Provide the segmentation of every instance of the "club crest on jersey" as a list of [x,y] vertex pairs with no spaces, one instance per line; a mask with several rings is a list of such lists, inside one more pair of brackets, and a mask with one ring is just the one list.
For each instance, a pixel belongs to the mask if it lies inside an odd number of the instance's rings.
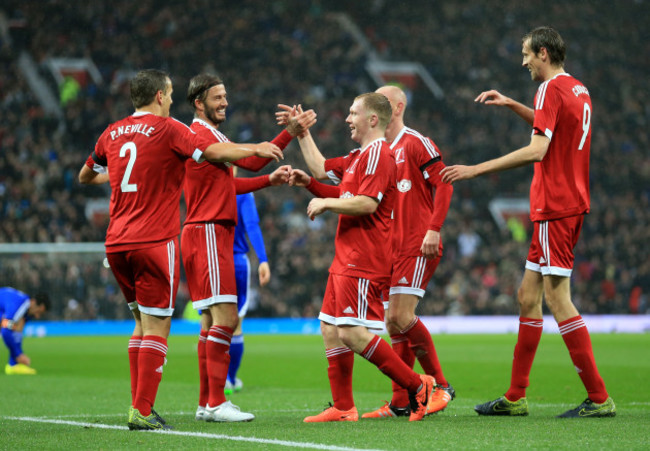
[[411,189],[412,185],[411,181],[406,179],[403,179],[397,183],[397,187],[399,191],[404,193],[409,191]]
[[349,198],[353,198],[354,196],[353,194],[348,191],[346,191],[340,195],[340,198],[345,199]]

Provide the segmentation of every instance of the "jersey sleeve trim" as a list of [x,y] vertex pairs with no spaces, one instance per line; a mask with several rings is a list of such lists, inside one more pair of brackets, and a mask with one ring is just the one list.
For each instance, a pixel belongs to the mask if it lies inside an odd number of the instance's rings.
[[428,178],[428,173],[425,172],[426,168],[440,161],[441,161],[441,156],[436,156],[438,157],[433,158],[424,164],[419,167],[419,170],[426,174],[424,178]]
[[[100,166],[105,167],[107,166],[107,161],[105,158],[101,158],[97,155],[96,151],[93,151],[92,156],[92,158],[95,163]],[[100,171],[95,171],[98,172]]]
[[27,312],[30,306],[30,301],[31,300],[27,299],[21,305],[13,316],[12,321],[16,322],[23,318]]
[[337,185],[341,183],[341,179],[338,177],[334,171],[331,170],[326,172],[327,175],[330,180]]

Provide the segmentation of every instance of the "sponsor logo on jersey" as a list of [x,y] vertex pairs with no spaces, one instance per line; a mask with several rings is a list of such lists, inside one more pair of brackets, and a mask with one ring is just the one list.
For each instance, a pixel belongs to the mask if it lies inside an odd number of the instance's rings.
[[409,191],[411,189],[412,185],[411,181],[406,179],[403,179],[397,183],[397,187],[399,191],[404,193]]
[[353,194],[348,191],[346,191],[340,195],[340,198],[353,198],[354,196]]
[[344,309],[343,313],[346,314],[354,314],[354,313],[353,309],[349,306],[345,309]]
[[345,172],[352,174],[354,174],[357,164],[358,166],[359,161],[358,159],[353,162],[353,163]]
[[396,164],[404,163],[405,161],[405,156],[404,149],[402,148],[397,148],[395,151],[395,156]]
[[406,277],[402,277],[399,281],[398,284],[404,284],[408,285],[408,279],[407,281]]

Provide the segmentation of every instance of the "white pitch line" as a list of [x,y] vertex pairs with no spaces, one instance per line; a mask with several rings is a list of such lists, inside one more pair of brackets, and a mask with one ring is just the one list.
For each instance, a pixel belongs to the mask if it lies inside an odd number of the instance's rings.
[[[56,415],[44,417],[32,417],[36,418],[46,419],[51,418],[58,419],[73,418],[96,418],[100,417],[109,418],[113,418],[127,415],[124,411],[119,413],[99,414],[70,414]],[[313,412],[314,409],[277,409],[269,410],[261,409],[256,409],[256,413],[261,412],[300,413],[306,413]],[[196,411],[181,411],[171,412],[165,411],[163,416],[172,415],[189,415],[194,417]]]
[[[215,434],[185,431],[163,430],[156,430],[154,431],[146,431],[160,434],[215,439],[276,445],[288,447],[303,448],[338,451],[382,451],[380,450],[343,447],[339,446],[305,442],[300,442],[272,439],[264,439],[252,437],[236,436],[232,436],[221,434]],[[129,430],[126,426],[111,425],[96,423],[90,423],[29,417],[4,417],[4,419],[11,420],[77,426],[91,428],[121,430]]]

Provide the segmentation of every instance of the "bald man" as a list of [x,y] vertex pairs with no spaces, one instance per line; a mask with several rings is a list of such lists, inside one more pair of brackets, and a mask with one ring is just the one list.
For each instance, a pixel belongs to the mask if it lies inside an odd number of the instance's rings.
[[[450,184],[443,183],[439,174],[445,166],[438,148],[431,139],[404,125],[404,115],[407,104],[407,96],[398,86],[384,86],[375,91],[387,97],[392,107],[392,115],[386,130],[386,139],[394,153],[397,169],[397,184],[398,192],[394,211],[392,253],[392,270],[388,302],[384,302],[386,327],[390,335],[393,348],[406,364],[413,368],[416,357],[425,372],[435,378],[437,386],[428,404],[427,415],[444,409],[455,396],[455,391],[445,378],[429,331],[415,314],[415,309],[440,261],[443,249],[440,232],[449,208],[453,190]],[[363,414],[362,418],[384,418],[409,415],[409,399],[406,391],[393,382],[393,400],[376,410]]]

